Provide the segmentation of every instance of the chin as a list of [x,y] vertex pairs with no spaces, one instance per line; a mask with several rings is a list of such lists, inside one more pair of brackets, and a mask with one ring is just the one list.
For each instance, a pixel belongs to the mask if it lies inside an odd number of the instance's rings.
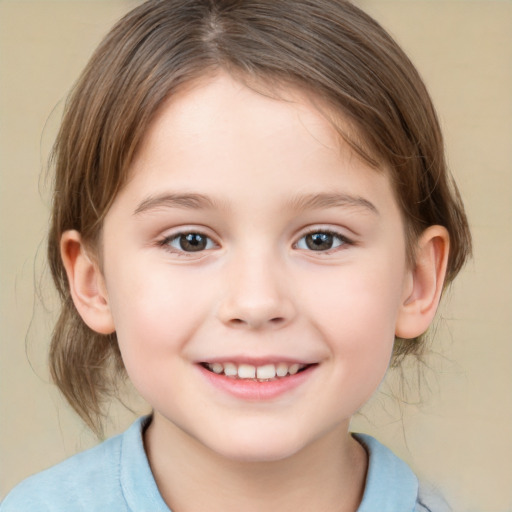
[[289,458],[300,452],[300,447],[294,446],[287,446],[283,444],[277,446],[275,443],[255,442],[250,443],[238,444],[233,444],[225,449],[221,449],[216,452],[223,458],[236,462],[255,463],[264,463],[281,461]]
[[225,432],[216,439],[212,439],[205,444],[223,458],[231,461],[256,463],[261,462],[273,462],[283,460],[292,457],[300,452],[310,444],[306,439],[302,439],[296,434],[291,436],[289,431],[281,432],[277,429],[265,429],[260,429],[251,431]]

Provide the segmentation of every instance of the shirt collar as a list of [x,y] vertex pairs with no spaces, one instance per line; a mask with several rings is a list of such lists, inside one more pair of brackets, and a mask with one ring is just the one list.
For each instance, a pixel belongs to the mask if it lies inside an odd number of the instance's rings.
[[369,457],[368,468],[363,498],[357,512],[398,512],[413,512],[416,507],[418,492],[418,480],[407,464],[396,456],[387,448],[371,436],[364,434],[353,434],[354,438],[366,449]]
[[[414,512],[418,494],[418,480],[406,463],[397,457],[387,448],[371,436],[364,434],[353,434],[354,438],[366,449],[369,457],[368,468],[363,498],[357,512]],[[120,463],[120,476],[123,493],[128,505],[132,511],[148,510],[155,512],[170,512],[159,492],[148,462],[143,443],[143,432],[152,417],[148,416],[139,419],[125,432],[122,439]]]

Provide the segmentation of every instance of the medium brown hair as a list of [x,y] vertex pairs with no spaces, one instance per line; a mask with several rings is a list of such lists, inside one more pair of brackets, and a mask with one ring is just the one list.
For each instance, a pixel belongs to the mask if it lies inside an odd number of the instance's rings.
[[[124,371],[115,333],[107,337],[91,331],[80,318],[73,304],[59,250],[60,239],[64,231],[76,229],[91,248],[97,248],[103,220],[117,194],[126,181],[131,162],[149,125],[164,101],[181,88],[210,73],[223,70],[248,83],[253,82],[298,87],[329,107],[330,111],[356,127],[358,138],[342,134],[356,151],[376,168],[388,168],[405,222],[409,251],[419,235],[427,226],[438,224],[446,227],[450,236],[450,250],[446,283],[450,283],[462,267],[470,252],[471,241],[465,213],[458,193],[446,166],[441,132],[434,108],[421,78],[405,54],[377,22],[349,2],[340,0],[151,0],[136,8],[119,21],[96,50],[70,96],[54,149],[55,181],[48,255],[52,274],[62,301],[61,313],[52,336],[50,365],[53,378],[70,403],[87,424],[98,432],[101,424],[103,401],[115,391],[118,378]],[[422,340],[396,340],[394,356],[395,361],[410,353],[420,353]]]

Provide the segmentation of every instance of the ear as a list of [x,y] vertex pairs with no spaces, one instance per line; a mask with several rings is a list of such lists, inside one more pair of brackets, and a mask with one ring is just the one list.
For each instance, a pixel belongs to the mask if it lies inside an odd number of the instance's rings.
[[434,225],[425,230],[418,241],[413,268],[408,271],[405,281],[403,301],[398,316],[395,331],[396,336],[401,338],[410,339],[417,337],[426,331],[434,318],[442,293],[448,260],[449,248],[449,235],[445,227]]
[[89,255],[78,231],[70,230],[63,233],[60,245],[61,255],[69,283],[71,296],[78,312],[86,324],[93,330],[101,334],[111,334],[115,329],[108,301],[108,297],[103,276],[97,263]]

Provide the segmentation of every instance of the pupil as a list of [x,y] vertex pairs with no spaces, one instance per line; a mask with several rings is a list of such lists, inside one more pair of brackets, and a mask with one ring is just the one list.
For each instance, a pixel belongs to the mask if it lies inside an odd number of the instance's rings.
[[206,237],[199,234],[194,233],[190,233],[185,235],[181,236],[180,241],[180,246],[182,250],[191,252],[204,250],[206,246]]
[[319,250],[327,250],[332,248],[333,236],[327,233],[315,233],[306,236],[306,244],[309,249],[318,251]]

